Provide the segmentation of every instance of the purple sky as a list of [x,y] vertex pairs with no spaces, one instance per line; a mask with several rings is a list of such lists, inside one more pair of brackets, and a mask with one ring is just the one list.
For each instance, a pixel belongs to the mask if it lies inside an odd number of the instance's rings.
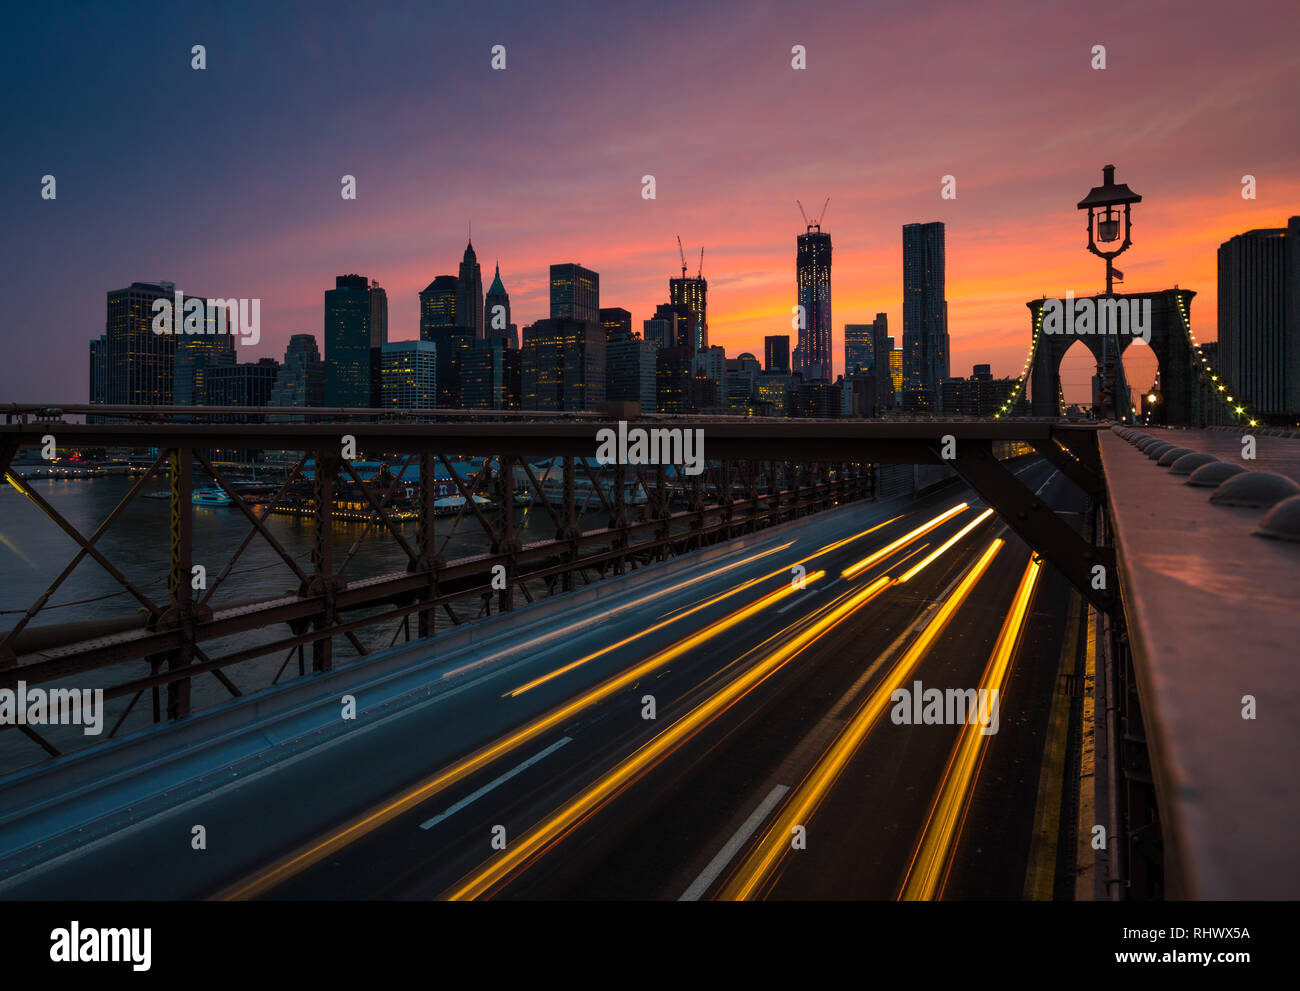
[[[1215,337],[1215,249],[1229,235],[1300,214],[1300,20],[1292,3],[729,3],[413,5],[403,13],[384,6],[227,4],[204,15],[159,4],[124,15],[53,4],[12,16],[5,59],[4,253],[14,293],[4,331],[0,401],[86,401],[87,340],[103,331],[106,290],[166,278],[188,293],[262,299],[262,343],[240,357],[281,356],[290,333],[322,333],[322,293],[345,271],[376,278],[389,292],[391,339],[417,337],[417,292],[437,275],[455,272],[471,221],[486,286],[497,258],[519,325],[547,315],[547,265],[576,260],[601,273],[601,304],[629,308],[639,329],[680,269],[675,234],[683,237],[692,274],[704,244],[711,342],[761,355],[763,334],[789,333],[799,200],[814,214],[830,196],[824,227],[832,234],[834,345],[839,370],[843,327],[883,311],[901,344],[901,224],[944,220],[953,374],[990,361],[999,375],[1018,373],[1028,344],[1028,298],[1099,290],[1103,265],[1085,252],[1082,216],[1075,208],[1108,162],[1140,194],[1123,289],[1194,288],[1193,329],[1202,340]],[[1087,370],[1074,351],[1066,368],[1067,399],[1083,398]],[[190,69],[191,44],[206,45],[207,70]],[[341,175],[357,176],[358,199],[340,199]],[[41,200],[41,176],[56,175],[58,200]],[[507,70],[489,68],[492,45],[507,46]],[[1242,175],[1257,177],[1258,200],[1241,199]],[[791,69],[792,45],[807,46],[807,70]],[[957,199],[940,199],[940,178],[956,176]],[[641,198],[642,175],[656,176],[657,199]],[[1095,44],[1106,45],[1107,69],[1089,67]]]

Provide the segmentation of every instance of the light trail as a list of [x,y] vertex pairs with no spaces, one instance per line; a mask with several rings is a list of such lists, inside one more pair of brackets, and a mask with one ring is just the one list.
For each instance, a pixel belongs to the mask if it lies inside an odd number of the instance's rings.
[[841,576],[845,578],[853,578],[871,566],[890,554],[945,522],[968,507],[967,503],[963,502],[949,509],[865,558],[843,570]]
[[[864,537],[902,518],[900,515],[863,531],[827,545],[790,565],[746,582],[733,589],[718,594],[698,604],[585,656],[546,673],[504,693],[503,698],[517,697],[537,687],[666,627],[728,598],[785,573],[798,566]],[[778,549],[789,547],[789,542]],[[697,577],[691,583],[703,580]],[[608,617],[599,617],[604,622]]]
[[[974,786],[988,737],[973,718],[968,720],[959,737],[932,805],[899,895],[899,900],[932,900],[940,893],[951,864],[951,856]],[[1000,702],[1016,645],[1022,631],[1041,568],[1037,556],[1031,556],[1005,620],[981,682],[980,689],[997,691]]]
[[993,510],[989,508],[982,513],[951,538],[897,579],[899,584],[905,583],[915,576],[993,514]]
[[[280,884],[338,850],[477,771],[518,747],[555,728],[585,709],[609,697],[662,667],[697,646],[760,613],[796,590],[792,583],[788,583],[750,604],[724,617],[532,721],[461,759],[393,799],[355,818],[324,837],[280,859],[264,870],[225,889],[216,896],[216,900],[238,900],[254,897]],[[806,575],[805,585],[825,577],[824,570]]]
[[557,842],[628,784],[689,739],[769,677],[791,659],[890,585],[890,578],[883,576],[865,588],[850,595],[843,601],[662,732],[637,752],[512,844],[488,863],[465,878],[443,896],[449,900],[473,899],[485,894],[551,845]]
[[795,826],[806,825],[863,740],[889,706],[892,693],[909,678],[921,659],[985,573],[1004,543],[1000,538],[994,540],[965,576],[904,654],[865,701],[801,784],[782,812],[720,892],[719,898],[726,900],[746,900],[754,896],[790,848],[792,831]]

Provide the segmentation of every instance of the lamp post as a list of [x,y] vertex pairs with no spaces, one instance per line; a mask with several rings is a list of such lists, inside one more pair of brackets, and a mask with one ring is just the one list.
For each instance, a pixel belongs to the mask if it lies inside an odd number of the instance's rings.
[[[1114,179],[1115,165],[1104,165],[1102,185],[1092,188],[1087,196],[1077,204],[1078,209],[1087,211],[1088,250],[1106,261],[1106,296],[1112,296],[1115,278],[1123,279],[1123,273],[1116,270],[1113,261],[1131,245],[1131,206],[1143,199],[1125,184],[1115,184]],[[1109,396],[1103,396],[1102,413],[1106,412],[1106,398],[1110,400],[1110,407],[1121,421],[1126,418],[1120,410],[1118,391],[1119,345],[1116,341],[1114,357],[1111,356],[1109,333],[1102,337],[1103,355],[1101,373],[1102,381],[1109,379]]]
[[1077,209],[1088,210],[1088,250],[1106,260],[1107,279],[1106,294],[1112,295],[1114,278],[1118,276],[1122,282],[1123,275],[1115,270],[1113,260],[1131,245],[1131,230],[1130,207],[1143,199],[1125,184],[1114,184],[1115,165],[1105,165],[1103,169],[1103,185],[1092,188],[1088,195],[1077,204]]

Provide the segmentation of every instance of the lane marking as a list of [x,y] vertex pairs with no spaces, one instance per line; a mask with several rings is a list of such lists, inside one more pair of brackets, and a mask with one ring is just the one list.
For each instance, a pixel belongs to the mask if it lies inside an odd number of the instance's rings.
[[442,813],[419,825],[422,830],[428,830],[460,811],[504,783],[558,750],[573,740],[566,736],[537,754],[523,762],[477,790]]
[[680,897],[679,901],[697,901],[719,875],[788,791],[788,786],[777,784],[768,794],[749,817]]

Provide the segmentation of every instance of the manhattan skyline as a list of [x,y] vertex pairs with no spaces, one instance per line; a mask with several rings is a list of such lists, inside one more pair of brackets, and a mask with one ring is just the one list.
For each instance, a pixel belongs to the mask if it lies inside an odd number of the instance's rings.
[[[794,201],[831,201],[822,226],[834,238],[833,373],[843,372],[843,327],[887,313],[891,328],[902,328],[902,224],[945,223],[952,375],[987,361],[997,377],[1017,374],[1029,342],[1025,300],[1046,293],[1099,291],[1100,268],[1086,252],[1075,204],[1110,160],[1143,196],[1123,291],[1181,286],[1198,292],[1192,324],[1201,339],[1214,340],[1216,247],[1232,234],[1275,225],[1300,204],[1300,139],[1286,121],[1298,56],[1285,45],[1288,5],[1267,2],[1232,20],[1166,3],[1113,8],[1126,16],[1093,29],[1068,10],[1005,5],[1000,18],[950,5],[838,7],[809,16],[766,4],[740,16],[664,3],[640,19],[588,5],[548,14],[507,3],[485,12],[374,13],[303,20],[280,12],[255,18],[251,7],[163,19],[142,50],[125,23],[105,13],[20,15],[17,34],[26,41],[1,70],[20,99],[11,118],[19,140],[5,163],[8,272],[20,284],[58,289],[20,294],[9,319],[36,332],[11,335],[0,383],[12,400],[74,401],[85,394],[85,339],[103,332],[103,293],[138,280],[169,279],[185,292],[262,299],[262,340],[238,358],[282,357],[291,334],[321,332],[322,295],[339,272],[365,272],[388,292],[390,341],[418,338],[418,292],[457,264],[471,230],[481,266],[499,265],[520,327],[547,316],[549,265],[573,261],[601,273],[601,304],[631,310],[634,328],[651,315],[680,269],[676,237],[681,236],[692,272],[702,244],[709,291],[709,343],[761,356],[765,335],[791,334],[795,238],[805,229]],[[414,59],[429,34],[444,38],[437,66]],[[579,57],[554,59],[557,44],[577,36]],[[1107,45],[1107,69],[1089,68],[1092,45]],[[57,176],[58,199],[41,200],[40,178]],[[191,44],[205,44],[207,69],[191,70]],[[338,196],[343,174],[357,177],[357,200]],[[1241,176],[1257,177],[1258,200],[1241,199]],[[492,45],[506,45],[507,69],[489,68]],[[807,69],[791,69],[790,47],[806,46]],[[955,176],[957,199],[940,199],[942,176]],[[655,175],[656,199],[642,199],[642,176]],[[674,18],[689,16],[696,30],[674,33]],[[121,140],[123,119],[140,140]]]

